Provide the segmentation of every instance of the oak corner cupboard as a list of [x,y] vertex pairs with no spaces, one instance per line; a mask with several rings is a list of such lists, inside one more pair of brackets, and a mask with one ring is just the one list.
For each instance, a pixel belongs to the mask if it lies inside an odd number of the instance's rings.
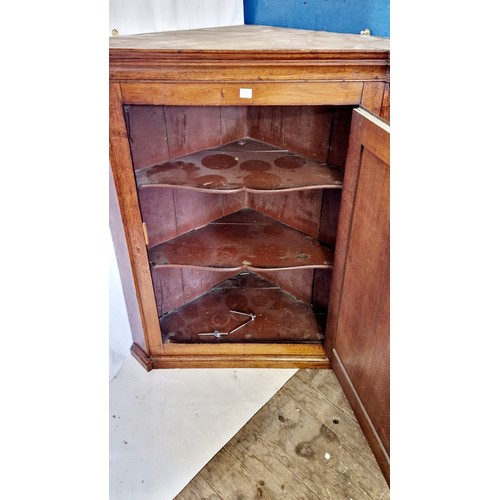
[[111,204],[110,221],[133,337],[132,354],[146,369],[180,367],[333,367],[387,480],[389,468],[389,39],[263,26],[245,25],[114,37],[110,39],[110,124]]

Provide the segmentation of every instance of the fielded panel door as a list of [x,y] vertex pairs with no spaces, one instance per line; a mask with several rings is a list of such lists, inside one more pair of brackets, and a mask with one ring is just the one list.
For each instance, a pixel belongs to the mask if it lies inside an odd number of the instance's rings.
[[389,160],[390,131],[387,124],[362,108],[353,111],[351,134],[345,172],[343,198],[340,213],[334,272],[332,321],[328,330],[332,336],[326,344],[328,355],[385,476],[389,482],[389,273],[389,179],[390,175]]

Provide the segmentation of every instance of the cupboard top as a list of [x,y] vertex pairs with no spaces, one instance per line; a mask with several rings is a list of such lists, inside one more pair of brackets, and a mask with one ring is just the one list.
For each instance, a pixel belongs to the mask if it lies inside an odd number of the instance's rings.
[[110,49],[124,49],[156,51],[179,53],[206,52],[266,52],[305,53],[310,55],[314,53],[350,53],[375,52],[389,54],[389,39],[369,36],[334,33],[329,32],[251,25],[241,25],[212,28],[164,32],[110,37]]

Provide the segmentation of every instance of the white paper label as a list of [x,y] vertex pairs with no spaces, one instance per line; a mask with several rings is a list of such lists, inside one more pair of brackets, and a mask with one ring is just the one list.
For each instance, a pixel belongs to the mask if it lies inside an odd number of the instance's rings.
[[240,88],[240,98],[252,98],[252,89],[242,88]]

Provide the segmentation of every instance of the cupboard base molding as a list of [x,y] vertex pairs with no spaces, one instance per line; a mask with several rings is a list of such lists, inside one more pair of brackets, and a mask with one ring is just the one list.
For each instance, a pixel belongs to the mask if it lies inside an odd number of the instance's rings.
[[220,355],[222,356],[209,356],[205,357],[195,356],[166,356],[153,358],[153,368],[258,368],[311,368],[326,369],[330,367],[327,357],[306,357],[302,358],[298,357],[262,356],[257,355],[253,356],[242,356],[234,357]]
[[132,344],[130,351],[132,355],[149,373],[153,368],[153,359],[146,354],[136,343]]
[[[312,349],[305,348],[302,354],[291,345],[288,353],[286,349],[275,349],[271,346],[264,346],[260,348],[255,348],[253,353],[249,353],[244,350],[240,353],[235,353],[235,345],[229,346],[217,346],[221,352],[200,354],[199,349],[206,346],[190,346],[185,347],[171,345],[177,352],[166,355],[155,355],[149,356],[137,345],[133,344],[130,351],[136,360],[147,370],[169,368],[302,368],[325,369],[330,368],[330,363],[321,346],[316,346]],[[213,350],[214,346],[210,346],[209,350]],[[307,352],[308,350],[317,352]],[[180,350],[174,348],[180,347]],[[298,347],[302,350],[302,346]]]
[[390,460],[388,455],[377,432],[374,427],[372,422],[343,364],[341,359],[334,348],[331,357],[331,361],[334,372],[359,423],[381,470],[389,486],[390,484]]

